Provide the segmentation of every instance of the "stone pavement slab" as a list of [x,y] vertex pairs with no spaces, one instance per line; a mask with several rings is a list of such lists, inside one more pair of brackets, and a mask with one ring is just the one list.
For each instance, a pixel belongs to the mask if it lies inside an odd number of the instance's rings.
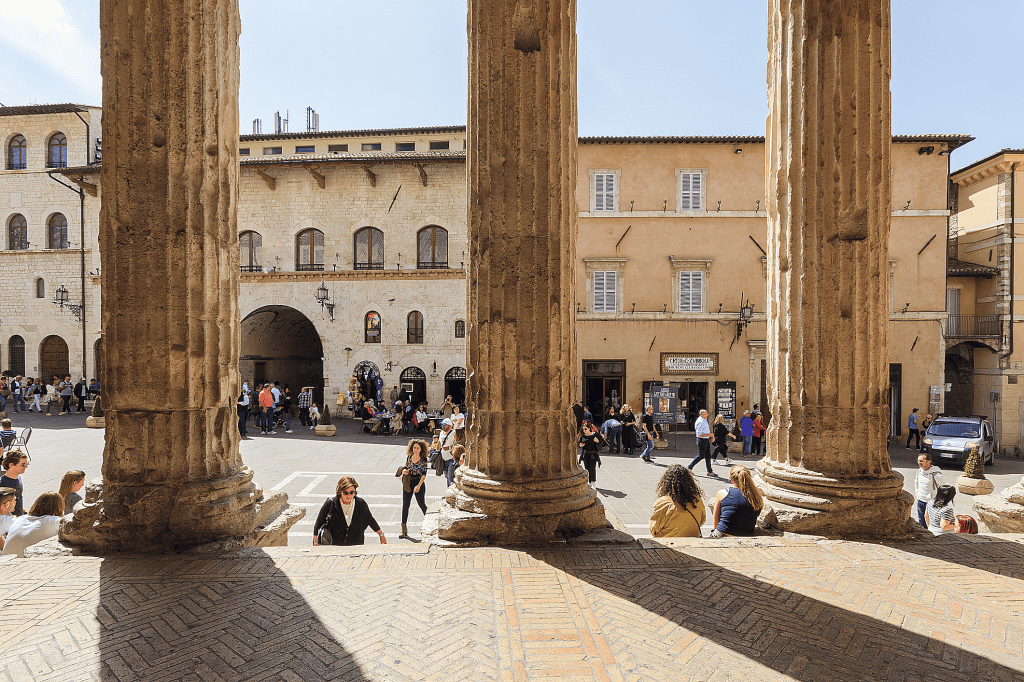
[[6,680],[475,680],[598,680],[602,682],[661,680],[1024,680],[1024,539],[1020,536],[947,536],[894,545],[812,540],[789,536],[742,539],[643,541],[623,547],[445,549],[420,545],[244,550],[226,555],[0,560],[5,579],[0,584],[0,670]]

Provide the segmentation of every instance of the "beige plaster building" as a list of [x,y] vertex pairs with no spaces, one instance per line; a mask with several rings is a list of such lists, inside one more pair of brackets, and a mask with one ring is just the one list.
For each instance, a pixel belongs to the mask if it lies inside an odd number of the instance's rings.
[[948,278],[946,284],[946,305],[949,315],[945,328],[945,356],[947,409],[958,414],[981,414],[989,417],[1002,453],[1020,455],[1024,422],[1024,350],[1015,344],[1016,323],[1024,319],[1024,311],[1019,303],[1024,297],[1024,273],[1016,273],[1016,244],[1024,241],[1015,236],[1015,225],[1024,223],[1020,193],[1021,182],[1024,177],[1024,149],[1005,149],[953,172],[950,177],[953,214],[950,227]]
[[[317,387],[317,400],[332,403],[356,371],[370,370],[383,380],[385,398],[394,385],[437,406],[447,393],[464,402],[465,385],[466,233],[465,127],[425,128],[242,136],[237,214],[241,270],[238,298],[243,327],[239,370],[246,380]],[[0,108],[5,153],[0,181],[0,209],[4,223],[3,272],[23,275],[8,278],[6,305],[0,317],[3,340],[0,368],[31,376],[68,372],[99,376],[100,262],[96,246],[101,196],[99,109],[72,104]],[[63,284],[82,319],[53,303],[55,289]],[[50,164],[46,145],[60,134],[68,141]],[[90,159],[85,156],[85,128],[76,113],[90,122]],[[83,214],[86,238],[80,237]]]
[[[577,249],[577,334],[583,399],[592,412],[625,401],[638,413],[658,383],[677,389],[674,422],[689,430],[700,409],[738,415],[755,404],[767,412],[766,357],[767,216],[765,210],[765,146],[763,137],[727,137],[617,138],[581,138],[577,192],[580,213]],[[906,435],[906,417],[914,407],[933,412],[942,410],[944,301],[947,155],[973,138],[959,135],[894,136],[892,151],[892,222],[889,240],[889,339],[891,436]]]

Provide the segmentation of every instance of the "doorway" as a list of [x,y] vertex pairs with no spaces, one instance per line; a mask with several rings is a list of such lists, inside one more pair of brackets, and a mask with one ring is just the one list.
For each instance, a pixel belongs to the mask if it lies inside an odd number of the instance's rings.
[[700,411],[707,409],[710,415],[712,411],[709,407],[707,396],[708,382],[680,382],[678,390],[678,411],[677,422],[683,430],[693,431],[695,420],[699,417]]
[[583,403],[593,415],[595,424],[600,425],[604,420],[608,407],[613,406],[617,409],[624,403],[623,388],[625,381],[625,360],[588,360],[584,362]]
[[890,363],[890,380],[889,395],[890,417],[890,429],[889,436],[891,440],[901,440],[902,434],[902,414],[901,410],[902,396],[902,363]]
[[451,395],[453,404],[460,405],[462,410],[466,411],[466,379],[467,373],[465,368],[461,367],[453,367],[446,372],[445,379],[445,396]]
[[426,402],[426,375],[423,370],[417,367],[407,367],[400,375],[400,398],[410,400],[410,404],[415,407]]
[[69,363],[69,350],[65,341],[60,336],[49,336],[42,342],[40,353],[40,361],[41,373],[44,383],[50,382],[54,375],[62,379],[70,374]]

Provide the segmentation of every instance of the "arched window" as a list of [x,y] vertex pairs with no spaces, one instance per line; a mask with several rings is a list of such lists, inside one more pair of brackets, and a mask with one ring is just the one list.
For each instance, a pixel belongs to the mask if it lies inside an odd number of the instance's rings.
[[365,314],[364,327],[364,343],[381,343],[381,319],[380,314],[375,311],[371,311]]
[[57,213],[48,220],[48,248],[53,249],[69,249],[67,220],[63,214]]
[[418,311],[411,311],[407,318],[407,344],[420,344],[424,343],[423,336],[423,315]]
[[461,320],[457,320],[455,323],[455,338],[465,338],[466,334],[465,327],[465,321]]
[[51,136],[48,145],[47,167],[52,168],[62,168],[67,166],[67,139],[63,133],[58,132]]
[[242,232],[239,238],[240,264],[241,272],[257,272],[261,270],[262,252],[262,238],[259,233],[252,231]]
[[296,271],[322,271],[324,267],[324,233],[316,229],[308,229],[298,234],[296,241]]
[[19,335],[13,335],[9,341],[9,368],[15,376],[25,375],[25,346],[23,337]]
[[382,230],[372,227],[363,227],[354,234],[354,270],[384,270],[384,238]]
[[24,136],[19,134],[14,136],[10,141],[8,145],[8,151],[7,170],[19,170],[27,168],[27,142]]
[[43,278],[37,278],[36,283],[36,298],[45,298],[45,282]]
[[419,231],[418,236],[417,265],[418,269],[448,269],[448,234],[445,229],[437,226],[429,226]]
[[8,226],[8,248],[12,250],[21,250],[28,249],[28,243],[27,222],[23,215],[19,214],[15,214],[9,221]]

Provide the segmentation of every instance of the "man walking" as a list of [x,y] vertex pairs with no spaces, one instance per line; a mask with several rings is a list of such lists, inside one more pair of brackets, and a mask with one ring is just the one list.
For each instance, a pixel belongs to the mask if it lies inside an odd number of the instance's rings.
[[299,411],[300,423],[304,426],[311,426],[309,418],[309,411],[312,396],[310,387],[303,387],[300,392],[297,401]]
[[88,393],[88,386],[84,377],[82,377],[79,382],[74,385],[74,395],[77,399],[77,407],[76,412],[86,412],[85,403]]
[[921,525],[927,528],[926,511],[927,504],[934,499],[939,487],[946,484],[938,467],[932,466],[930,453],[920,453],[917,460],[919,467],[915,477],[915,495],[917,502],[918,521]]
[[654,423],[653,415],[654,411],[653,405],[647,407],[646,413],[641,418],[641,422],[644,433],[646,437],[646,445],[641,457],[645,462],[652,462],[650,454],[654,446],[654,439],[660,437]]
[[457,443],[452,421],[446,418],[441,421],[441,427],[443,432],[438,438],[444,469],[445,476],[449,487],[454,483],[454,474],[457,466],[452,453],[452,449]]
[[708,410],[701,410],[699,418],[695,420],[694,425],[697,438],[698,452],[696,456],[687,467],[692,471],[694,467],[701,459],[705,460],[708,476],[715,476],[712,468],[711,459],[711,444],[714,438],[707,420]]
[[19,403],[20,405],[21,411],[26,411],[25,393],[26,389],[23,381],[23,377],[19,375],[11,382],[12,401],[14,405],[13,410],[15,413],[19,412]]
[[266,435],[268,434],[273,435],[277,432],[273,430],[274,422],[274,397],[271,389],[271,385],[267,382],[259,395],[259,404],[262,409],[263,420],[261,434]]
[[[921,445],[920,432],[918,426],[918,414],[919,408],[913,408],[911,414],[909,415],[907,424],[909,433],[906,445],[906,450],[914,449],[921,450]],[[916,439],[916,448],[911,448],[910,446],[911,440]]]

